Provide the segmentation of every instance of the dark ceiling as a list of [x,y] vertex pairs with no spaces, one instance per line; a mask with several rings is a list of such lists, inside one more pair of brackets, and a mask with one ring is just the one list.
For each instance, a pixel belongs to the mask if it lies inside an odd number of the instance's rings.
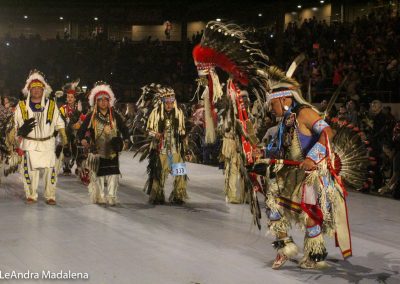
[[[232,0],[228,1],[212,0],[189,1],[179,0],[168,1],[154,0],[115,0],[111,1],[101,0],[52,0],[0,0],[0,20],[10,20],[21,19],[26,14],[30,16],[30,20],[35,21],[57,19],[62,15],[66,20],[86,22],[96,16],[101,21],[132,24],[137,23],[157,23],[165,21],[166,19],[178,21],[185,20],[191,21],[196,20],[208,20],[218,18],[238,20],[242,20],[248,22],[256,22],[261,19],[257,19],[259,12],[263,15],[262,20],[273,19],[276,14],[286,12],[295,11],[300,3],[304,7],[311,7],[321,5],[320,0],[261,0],[257,1],[251,0]],[[366,2],[364,1],[336,0],[324,2],[327,3],[341,3]]]

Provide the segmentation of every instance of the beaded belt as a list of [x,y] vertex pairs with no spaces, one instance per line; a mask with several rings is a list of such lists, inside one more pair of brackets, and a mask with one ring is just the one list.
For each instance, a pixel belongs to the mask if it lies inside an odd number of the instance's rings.
[[24,139],[35,141],[46,141],[52,138],[54,136],[47,136],[49,137],[41,138],[36,138],[28,137],[24,137]]

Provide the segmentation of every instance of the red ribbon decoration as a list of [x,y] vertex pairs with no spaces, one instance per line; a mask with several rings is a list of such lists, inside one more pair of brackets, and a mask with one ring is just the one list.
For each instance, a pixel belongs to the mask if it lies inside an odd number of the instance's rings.
[[330,148],[329,139],[327,134],[326,131],[323,131],[325,139],[325,145],[327,154],[327,162],[328,168],[330,172],[341,188],[343,192],[344,197],[347,197],[348,194],[347,191],[344,186],[341,179],[338,175],[332,164],[332,162],[330,158]]
[[[236,97],[237,117],[241,123],[245,132],[247,133],[246,121],[248,120],[248,115],[242,98],[240,95],[240,90],[236,87],[232,81],[231,80],[229,87],[229,88],[238,95]],[[253,164],[254,162],[252,154],[252,150],[254,146],[248,141],[246,139],[242,134],[241,138],[243,151],[245,153],[247,164]]]

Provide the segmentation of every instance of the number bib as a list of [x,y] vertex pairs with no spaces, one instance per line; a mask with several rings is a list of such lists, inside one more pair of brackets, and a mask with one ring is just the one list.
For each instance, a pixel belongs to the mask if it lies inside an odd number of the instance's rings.
[[187,170],[186,165],[185,163],[173,163],[171,166],[172,171],[172,175],[175,176],[180,176],[185,175],[187,174]]

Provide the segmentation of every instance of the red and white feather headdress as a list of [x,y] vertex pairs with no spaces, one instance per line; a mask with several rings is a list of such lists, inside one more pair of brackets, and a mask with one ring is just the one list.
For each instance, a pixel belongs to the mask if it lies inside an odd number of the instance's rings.
[[49,97],[52,91],[52,89],[48,83],[47,82],[43,73],[36,69],[32,70],[31,70],[27,79],[24,87],[22,90],[23,96],[28,97],[30,93],[30,89],[34,87],[39,87],[43,88],[45,97]]
[[111,86],[104,82],[99,82],[98,81],[90,92],[88,99],[89,100],[89,104],[92,108],[95,104],[97,99],[101,96],[107,96],[109,99],[110,103],[110,107],[113,107],[116,101],[115,96],[111,88]]

